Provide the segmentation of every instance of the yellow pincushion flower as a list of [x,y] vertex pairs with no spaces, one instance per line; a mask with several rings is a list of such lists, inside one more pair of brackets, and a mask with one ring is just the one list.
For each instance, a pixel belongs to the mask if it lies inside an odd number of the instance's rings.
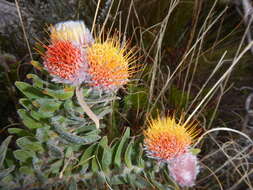
[[167,161],[178,157],[187,152],[190,146],[194,141],[196,137],[200,132],[200,130],[196,128],[196,125],[192,123],[190,124],[186,124],[182,123],[182,118],[178,123],[175,119],[175,117],[166,117],[164,118],[159,118],[155,120],[153,119],[150,120],[148,128],[144,132],[145,140],[144,138],[145,147],[149,156],[156,159],[163,160]]
[[121,46],[119,39],[116,37],[112,37],[114,38],[109,38],[103,42],[101,40],[97,40],[93,45],[87,48],[87,58],[89,65],[88,72],[91,78],[90,83],[89,81],[90,86],[97,87],[101,89],[108,90],[116,90],[127,83],[129,78],[133,74],[134,70],[133,64],[135,60],[133,56],[133,49],[128,50],[128,45]]

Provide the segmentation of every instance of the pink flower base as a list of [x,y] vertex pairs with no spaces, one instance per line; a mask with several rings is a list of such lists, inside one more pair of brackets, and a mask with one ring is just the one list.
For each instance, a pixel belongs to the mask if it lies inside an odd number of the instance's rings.
[[197,164],[197,156],[189,153],[186,153],[176,158],[169,161],[168,162],[168,168],[172,177],[180,186],[185,187],[189,187],[194,186],[197,175],[199,172],[199,168]]

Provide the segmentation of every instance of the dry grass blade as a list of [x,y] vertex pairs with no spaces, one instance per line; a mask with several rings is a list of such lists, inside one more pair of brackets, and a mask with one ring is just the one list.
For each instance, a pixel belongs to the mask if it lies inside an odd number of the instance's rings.
[[18,2],[18,0],[15,0],[15,2],[17,10],[21,25],[23,33],[26,43],[28,50],[31,60],[33,60],[33,58],[29,42],[27,36],[24,25],[20,9]]

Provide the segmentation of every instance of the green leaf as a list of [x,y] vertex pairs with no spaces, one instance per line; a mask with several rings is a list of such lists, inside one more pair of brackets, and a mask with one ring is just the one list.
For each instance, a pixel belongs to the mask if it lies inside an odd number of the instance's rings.
[[124,99],[125,105],[125,109],[129,110],[130,109],[134,108],[135,109],[145,109],[148,105],[148,93],[147,88],[143,87],[138,87],[131,85],[130,85],[129,89],[129,93]]
[[48,141],[47,144],[46,144],[49,150],[50,157],[51,156],[55,158],[63,158],[63,152],[59,147],[54,144],[53,143],[53,142]]
[[0,169],[3,168],[3,163],[5,158],[9,143],[10,143],[12,136],[8,136],[2,143],[0,147]]
[[28,74],[26,77],[29,79],[33,79],[33,86],[40,88],[43,88],[44,81],[40,79],[37,75],[33,74]]
[[16,87],[28,98],[31,99],[45,98],[49,97],[48,96],[44,94],[41,90],[27,83],[23,82],[16,81],[18,82],[15,82]]
[[34,172],[32,168],[33,167],[23,166],[19,168],[20,173],[28,175],[30,175],[34,174]]
[[43,98],[45,99],[36,99],[36,101],[40,106],[40,107],[39,111],[42,112],[53,112],[57,111],[60,107],[62,103],[62,102],[52,99],[47,99]]
[[32,118],[38,121],[41,121],[43,123],[44,122],[46,118],[53,117],[53,114],[49,112],[49,114],[44,112],[43,114],[43,112],[41,113],[37,111],[32,110],[29,112]]
[[124,155],[124,158],[126,165],[128,168],[132,168],[132,160],[131,159],[132,151],[134,143],[134,139],[132,139],[128,145],[126,151]]
[[139,145],[139,152],[137,157],[137,161],[138,165],[140,168],[144,168],[145,166],[145,161],[143,159],[143,147],[141,143]]
[[[173,104],[176,107],[185,107],[187,105],[187,101],[189,101],[188,99],[188,94],[183,91],[172,85],[170,89],[169,103],[170,101],[172,105]],[[193,97],[189,97],[191,100],[192,98]]]
[[76,178],[71,178],[71,179],[68,190],[78,190],[77,187],[77,183],[75,179]]
[[33,119],[27,111],[23,109],[19,109],[18,112],[19,115],[25,125],[26,126],[31,129],[34,129],[41,128],[44,126],[41,123]]
[[36,75],[34,74],[28,74],[27,77],[29,79],[33,79],[33,86],[43,89],[43,85],[48,87],[50,88],[54,88],[57,86],[53,84],[43,80]]
[[87,166],[87,165],[91,158],[93,158],[94,154],[95,151],[98,145],[96,142],[95,144],[93,144],[86,149],[81,157],[80,162],[79,160],[79,165],[82,165],[83,167]]
[[65,154],[65,158],[71,158],[73,155],[73,151],[72,147],[67,147]]
[[102,149],[101,166],[103,170],[104,171],[108,171],[109,169],[109,167],[112,161],[112,150],[108,145],[108,140],[106,135],[100,142],[99,144],[101,149]]
[[14,153],[14,157],[18,160],[23,161],[21,162],[25,162],[27,159],[32,158],[35,156],[35,153],[31,151],[23,150],[17,150],[12,153]]
[[114,164],[118,167],[122,166],[121,165],[121,155],[124,143],[126,142],[127,138],[129,138],[130,134],[130,128],[127,128],[122,138],[121,139],[121,140],[117,148],[117,149],[114,159]]
[[114,175],[111,180],[111,184],[116,185],[121,185],[126,183],[122,177],[123,176],[118,175]]
[[101,161],[102,160],[101,166],[102,164],[102,169],[105,171],[109,171],[109,167],[112,161],[112,150],[109,146],[105,146],[107,147],[104,147],[102,157]]
[[62,160],[58,160],[53,163],[50,164],[50,169],[51,173],[55,174],[59,174],[59,172],[63,164],[63,160],[61,159]]
[[0,181],[11,173],[15,168],[15,166],[11,166],[11,167],[6,169],[0,170]]
[[30,136],[33,134],[31,134],[26,130],[19,128],[9,128],[8,131],[10,134],[14,134],[18,136]]
[[133,173],[129,174],[126,174],[126,178],[127,184],[131,185],[132,189],[135,189],[135,184],[134,186],[136,179],[136,175]]
[[102,165],[97,162],[99,162],[98,158],[99,160],[99,149],[104,147],[107,146],[108,141],[107,137],[104,137],[99,143],[94,153],[95,157],[92,159],[91,166],[92,171],[95,172],[99,171],[100,169],[99,164],[100,166]]
[[19,147],[23,149],[35,151],[33,152],[43,152],[44,150],[42,146],[39,142],[34,142],[30,140],[28,139],[30,138],[24,137],[17,139],[17,141],[16,142]]
[[[85,132],[93,131],[97,130],[95,125],[90,125],[84,124],[84,125],[76,129],[75,131],[77,134],[84,133],[85,135]],[[100,130],[99,131],[100,133]]]
[[107,136],[105,136],[100,140],[99,145],[99,146],[104,147],[106,147],[108,143],[108,140]]
[[71,133],[64,131],[64,128],[60,126],[56,125],[54,127],[56,132],[63,138],[68,141],[72,143],[80,144],[84,144],[91,143],[96,141],[101,137],[97,135],[90,135],[79,137],[81,136],[74,135]]
[[148,173],[144,172],[144,173],[147,177],[149,180],[147,181],[151,183],[154,188],[155,185],[156,189],[161,190],[172,190],[167,186],[169,185],[164,185],[160,183],[161,182],[157,180],[155,176],[154,171]]
[[[36,131],[36,139],[40,141],[41,143],[46,142],[48,142],[50,138],[49,133],[50,126],[46,126],[42,128],[38,128]],[[25,136],[24,134],[23,136]]]
[[99,171],[99,165],[97,161],[97,158],[96,153],[94,158],[92,158],[91,166],[92,172],[96,172]]
[[160,183],[158,181],[153,178],[152,177],[151,181],[154,186],[159,190],[168,190],[168,188]]
[[46,94],[54,98],[61,100],[66,100],[72,98],[74,94],[74,89],[65,89],[57,90],[45,89],[47,90],[42,91]]
[[141,189],[151,189],[151,187],[149,183],[145,180],[146,179],[141,176],[137,175],[137,177],[135,181],[134,180],[134,185]]
[[84,113],[83,109],[79,106],[75,106],[72,100],[70,99],[68,100],[66,100],[64,104],[64,107],[67,112],[73,117],[78,120],[83,120],[83,118],[80,118],[80,115]]
[[28,111],[33,109],[34,108],[31,101],[29,99],[25,98],[21,98],[20,100],[19,98],[19,103]]

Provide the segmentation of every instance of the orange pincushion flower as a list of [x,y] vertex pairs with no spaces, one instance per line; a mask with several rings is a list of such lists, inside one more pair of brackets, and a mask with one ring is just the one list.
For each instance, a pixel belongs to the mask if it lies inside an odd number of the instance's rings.
[[100,42],[100,39],[91,46],[87,48],[87,57],[89,65],[88,72],[91,78],[90,83],[91,86],[101,88],[105,90],[116,90],[128,82],[129,77],[133,74],[132,73],[133,68],[132,65],[135,61],[132,54],[132,50],[127,51],[127,45],[122,47],[118,38],[114,37],[115,38],[108,39],[104,42]]
[[82,21],[68,21],[64,22],[61,22],[52,27],[51,26],[50,45],[43,45],[46,49],[46,53],[42,53],[42,57],[44,61],[44,65],[47,70],[53,77],[53,81],[64,83],[68,83],[72,84],[77,85],[81,84],[84,80],[88,80],[89,77],[86,71],[87,71],[88,65],[86,55],[86,51],[85,47],[91,45],[94,41],[91,34]]
[[167,161],[175,158],[182,155],[187,152],[190,146],[193,142],[196,136],[199,134],[200,130],[196,128],[196,124],[185,124],[181,123],[181,119],[178,123],[174,117],[167,117],[165,118],[159,118],[155,120],[151,119],[149,123],[149,127],[144,131],[145,140],[144,141],[147,152],[150,157],[161,160],[165,160]]
[[69,81],[69,83],[78,83],[82,82],[81,71],[80,71],[83,66],[84,61],[85,62],[83,54],[82,49],[79,48],[73,45],[71,42],[67,41],[57,41],[52,44],[48,46],[46,46],[47,51],[46,52],[43,56],[44,61],[44,65],[48,72],[55,77],[54,80],[57,81],[62,80],[68,83],[67,81]]

